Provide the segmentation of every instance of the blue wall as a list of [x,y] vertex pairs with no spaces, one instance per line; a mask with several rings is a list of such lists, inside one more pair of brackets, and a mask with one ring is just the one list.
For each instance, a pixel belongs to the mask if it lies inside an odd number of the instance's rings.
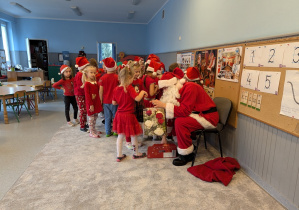
[[94,22],[72,21],[53,20],[35,19],[21,19],[17,18],[16,24],[18,35],[18,39],[19,51],[26,51],[26,45],[25,40],[26,38],[37,39],[44,39],[48,40],[49,52],[55,52],[68,51],[71,53],[77,53],[84,45],[84,52],[91,54],[96,54],[97,52],[96,42],[115,42],[117,45],[117,52],[123,51],[127,54],[147,54],[146,43],[146,24],[126,24],[112,23]]
[[[165,10],[165,17],[163,20],[161,17],[162,10],[156,15],[148,25],[148,47],[149,53],[161,53],[192,49],[218,45],[235,42],[240,42],[246,40],[293,33],[298,33],[299,29],[299,17],[298,12],[299,4],[299,0],[286,0],[284,1],[278,0],[189,0],[169,0],[167,4],[163,7]],[[178,40],[181,35],[181,41]]]

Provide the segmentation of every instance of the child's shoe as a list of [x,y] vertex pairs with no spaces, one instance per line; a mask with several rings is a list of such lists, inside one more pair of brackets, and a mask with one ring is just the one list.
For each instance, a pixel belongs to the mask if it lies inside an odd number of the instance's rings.
[[87,125],[86,123],[85,128],[87,128],[88,130],[89,126],[88,123]]
[[112,135],[114,136],[118,136],[119,135],[115,132],[114,131]]
[[81,131],[86,132],[88,131],[88,129],[84,127],[85,128],[80,128]]
[[135,155],[134,153],[133,158],[134,159],[138,159],[143,158],[147,156],[146,153],[142,153],[138,155]]
[[129,142],[130,143],[126,143],[126,145],[127,149],[132,150],[133,150],[133,145]]
[[109,137],[113,135],[113,132],[109,133],[111,134],[106,134],[106,137]]
[[81,122],[77,119],[74,119],[74,123],[72,124],[76,125],[80,123]]
[[75,125],[70,121],[68,123],[67,121],[67,125],[70,127],[73,127]]
[[123,153],[122,157],[117,157],[116,161],[119,162],[120,162],[127,156],[124,154]]
[[100,138],[100,136],[99,135],[94,133],[95,134],[90,133],[89,136],[93,138]]

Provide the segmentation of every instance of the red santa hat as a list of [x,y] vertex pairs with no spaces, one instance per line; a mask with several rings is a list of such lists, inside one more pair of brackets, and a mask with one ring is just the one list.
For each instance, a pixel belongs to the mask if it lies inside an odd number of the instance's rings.
[[186,69],[186,78],[190,81],[195,81],[200,79],[200,73],[198,68],[196,67],[190,67]]
[[77,70],[81,70],[85,68],[89,63],[89,62],[86,57],[77,57],[76,59],[76,63],[75,67],[79,69]]
[[177,75],[178,78],[181,79],[184,77],[184,73],[180,68],[176,67],[173,71],[174,74]]
[[108,57],[108,58],[103,59],[103,62],[105,66],[107,71],[115,71],[117,67],[116,63],[112,57]]
[[163,74],[161,78],[158,82],[159,88],[169,87],[175,85],[177,82],[179,78],[174,73],[170,72],[167,72]]
[[156,72],[159,76],[160,75],[162,74],[164,69],[163,68],[163,64],[161,63],[156,62],[155,66],[156,68]]
[[71,68],[67,65],[62,65],[60,68],[60,73],[58,73],[59,75],[63,74],[63,72],[69,68]]
[[152,72],[155,77],[157,74],[157,64],[158,66],[157,61],[156,63],[153,59],[149,64],[146,70],[146,71],[151,72]]
[[156,62],[160,62],[160,58],[156,55],[155,54],[151,54],[148,56],[148,60],[155,60]]

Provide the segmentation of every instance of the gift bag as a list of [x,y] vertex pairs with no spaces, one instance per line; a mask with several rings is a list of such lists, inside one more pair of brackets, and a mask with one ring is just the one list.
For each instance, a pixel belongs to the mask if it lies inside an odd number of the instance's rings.
[[151,136],[155,135],[158,136],[164,136],[162,135],[166,134],[166,126],[165,113],[165,109],[161,108],[155,108],[151,107],[153,108],[147,108],[143,109],[144,129],[143,131],[144,135]]
[[147,154],[147,158],[175,158],[177,153],[177,146],[175,144],[169,143],[171,144],[154,144],[153,146],[149,146],[148,149]]

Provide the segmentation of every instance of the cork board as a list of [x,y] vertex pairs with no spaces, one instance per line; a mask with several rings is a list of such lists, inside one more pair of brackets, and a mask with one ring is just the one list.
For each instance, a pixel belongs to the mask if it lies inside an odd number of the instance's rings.
[[[257,70],[260,72],[280,72],[280,77],[279,81],[278,92],[274,94],[258,91],[258,89],[251,89],[243,87],[240,87],[238,107],[238,112],[252,118],[274,127],[281,130],[293,135],[299,137],[299,120],[291,117],[285,116],[280,114],[281,108],[281,104],[283,96],[284,89],[284,85],[286,74],[286,70],[299,70],[299,68],[284,67],[282,64],[280,67],[272,67],[254,66],[246,65],[243,69],[245,76],[245,70]],[[260,111],[258,111],[247,105],[240,104],[242,96],[242,91],[248,91],[248,93],[257,94],[262,96]],[[245,47],[258,47],[268,45],[279,45],[288,44],[292,43],[299,42],[299,37],[288,38],[278,39],[266,41],[254,42],[246,44]],[[298,92],[296,97],[298,98]]]

